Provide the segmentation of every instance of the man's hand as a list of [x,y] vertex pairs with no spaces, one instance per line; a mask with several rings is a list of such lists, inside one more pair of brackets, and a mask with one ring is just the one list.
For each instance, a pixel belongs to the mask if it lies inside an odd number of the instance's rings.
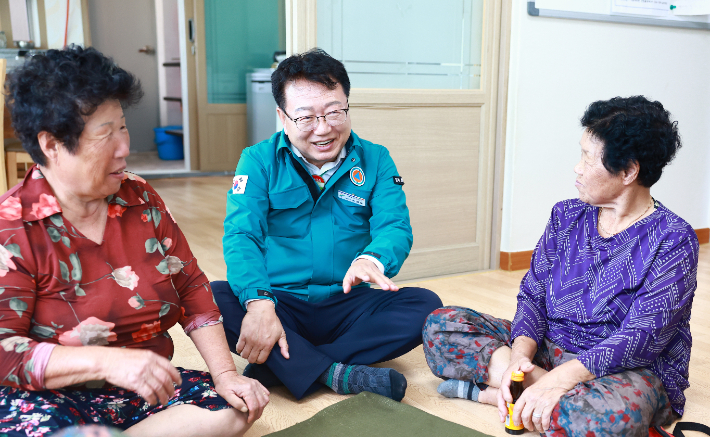
[[347,294],[353,287],[363,282],[367,282],[374,283],[384,290],[393,291],[398,291],[399,287],[392,281],[384,275],[372,261],[363,258],[355,261],[348,270],[345,275],[343,281],[343,292]]
[[284,329],[275,311],[275,307],[273,302],[267,299],[251,301],[247,308],[247,312],[243,319],[240,332],[240,336],[236,348],[241,357],[245,359],[250,363],[262,364],[266,361],[274,345],[278,342],[282,354],[284,358],[289,359],[288,346]]

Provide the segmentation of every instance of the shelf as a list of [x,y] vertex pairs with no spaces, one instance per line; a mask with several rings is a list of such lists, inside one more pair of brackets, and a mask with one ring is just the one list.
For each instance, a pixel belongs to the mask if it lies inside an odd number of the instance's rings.
[[167,101],[178,102],[182,102],[182,98],[180,97],[171,97],[165,96],[167,97],[163,97],[163,100]]
[[163,66],[166,67],[180,67],[180,62],[178,61],[176,62],[167,62],[163,63]]

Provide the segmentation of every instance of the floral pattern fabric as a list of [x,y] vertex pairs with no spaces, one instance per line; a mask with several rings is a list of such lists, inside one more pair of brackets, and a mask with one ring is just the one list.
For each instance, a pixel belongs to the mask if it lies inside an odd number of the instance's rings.
[[[59,390],[29,391],[11,387],[0,387],[0,437],[37,437],[48,436],[64,428],[88,424],[110,426],[124,430],[150,416],[175,405],[188,404],[215,411],[231,407],[228,402],[216,393],[212,379],[208,373],[178,368],[184,382],[175,392],[166,405],[151,406],[135,392],[117,387],[100,389],[82,390],[63,389]],[[80,428],[63,434],[67,436],[114,435],[104,428],[104,434],[90,433],[91,428]]]
[[85,237],[63,217],[61,208],[51,188],[37,167],[32,167],[23,181],[0,198],[0,385],[32,390],[43,390],[43,371],[51,351],[48,345],[133,347],[151,350],[167,358],[172,357],[173,345],[167,330],[178,322],[187,332],[200,326],[219,323],[220,317],[207,278],[198,267],[185,238],[159,195],[140,177],[127,173],[118,192],[108,197],[109,207],[103,240],[100,245]]
[[[680,416],[671,408],[671,403],[661,381],[649,368],[639,368],[606,376],[578,384],[564,395],[552,412],[550,429],[545,433],[549,437],[642,436],[648,436],[650,426],[667,426]],[[484,314],[468,308],[450,306],[438,309],[428,316],[423,329],[423,342],[425,355],[428,365],[435,375],[445,379],[471,380],[477,382],[486,382],[488,378],[488,366],[492,353],[501,346],[511,346],[511,322]],[[533,363],[548,371],[579,356],[566,350],[545,338],[534,357]]]

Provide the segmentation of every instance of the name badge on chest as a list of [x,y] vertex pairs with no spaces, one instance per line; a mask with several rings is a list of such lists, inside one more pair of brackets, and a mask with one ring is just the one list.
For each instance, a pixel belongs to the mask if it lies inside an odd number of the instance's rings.
[[338,196],[339,198],[352,203],[362,206],[366,206],[366,200],[353,194],[338,190]]

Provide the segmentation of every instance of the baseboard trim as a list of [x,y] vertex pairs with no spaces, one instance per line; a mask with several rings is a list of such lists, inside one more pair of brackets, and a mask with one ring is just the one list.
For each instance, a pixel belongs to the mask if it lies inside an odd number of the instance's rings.
[[500,266],[501,270],[510,271],[520,270],[524,269],[528,269],[530,265],[531,257],[533,252],[531,249],[530,251],[512,252],[500,252]]
[[[510,252],[500,252],[500,269],[506,271],[511,271],[529,269],[531,258],[533,251]],[[698,229],[695,229],[696,234],[700,244],[710,243],[710,228],[702,228]]]

